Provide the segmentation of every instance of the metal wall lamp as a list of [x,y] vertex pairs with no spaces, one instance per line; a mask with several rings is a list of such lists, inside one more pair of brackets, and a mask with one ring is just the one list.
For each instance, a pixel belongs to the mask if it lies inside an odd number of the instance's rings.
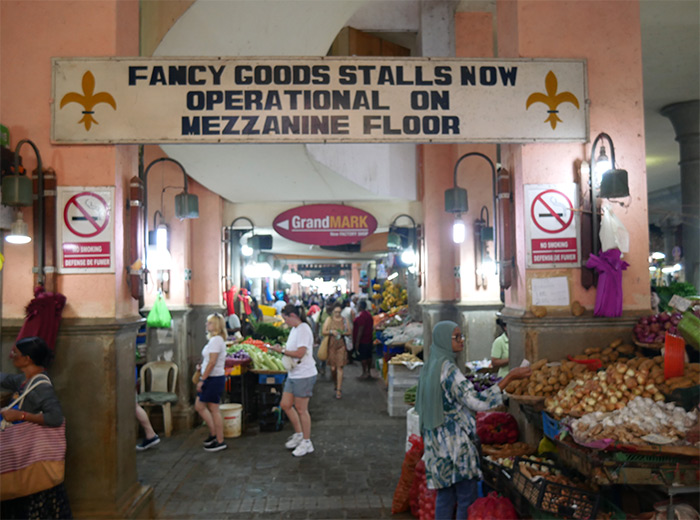
[[[38,148],[31,140],[23,139],[17,145],[14,152],[14,175],[6,175],[2,181],[2,204],[14,206],[32,206],[32,182],[27,176],[20,173],[20,149],[26,143],[32,147],[35,153],[37,161],[38,183],[37,187],[38,193],[37,251],[38,261],[38,285],[44,285],[45,273],[45,246],[44,242],[45,222],[44,189],[44,177],[42,161]],[[28,243],[31,239],[28,234],[28,226],[23,220],[21,213],[18,209],[17,218],[12,225],[10,234],[5,237],[8,242],[18,244]]]
[[[614,144],[610,136],[605,133],[600,133],[595,139],[592,146],[591,155],[590,182],[592,221],[592,253],[597,254],[599,250],[598,241],[598,198],[617,198],[629,196],[628,171],[616,168]],[[608,142],[610,149],[610,158],[608,158],[603,140]],[[596,157],[597,145],[600,145],[600,154]],[[600,179],[600,187],[597,186],[597,179]]]
[[[493,203],[494,209],[496,206],[496,169],[494,164],[489,157],[479,152],[471,152],[463,155],[459,158],[454,167],[453,178],[453,187],[445,191],[445,210],[446,212],[455,214],[455,222],[453,226],[453,241],[456,243],[462,243],[465,238],[465,228],[464,223],[461,218],[461,214],[468,211],[468,205],[467,190],[457,186],[457,173],[460,163],[465,159],[472,156],[480,157],[488,162],[491,168],[492,176],[492,185]],[[497,257],[497,245],[494,245],[496,259]],[[497,244],[495,239],[493,243]]]
[[[400,214],[394,218],[389,227],[389,232],[387,238],[387,247],[390,249],[403,250],[401,257],[401,262],[409,266],[414,265],[419,255],[417,244],[417,225],[413,217],[407,214]],[[396,226],[396,222],[403,217],[411,221],[412,227],[407,228]],[[403,234],[400,230],[406,229],[406,244],[404,247]]]
[[[182,170],[184,182],[183,192],[175,197],[175,216],[180,219],[199,218],[198,205],[198,196],[188,193],[188,189],[187,172],[181,163],[174,159],[167,157],[161,157],[151,162],[146,168],[142,176],[144,188],[144,208],[146,225],[144,226],[145,230],[145,243],[148,244],[148,191],[147,176],[151,168],[156,164],[166,161],[174,163]],[[147,253],[148,247],[144,247],[144,269],[147,273]],[[144,283],[148,283],[148,277],[144,276]],[[155,222],[155,213],[154,215],[154,224]]]
[[[243,220],[247,221],[251,227],[246,229],[238,234],[237,235],[238,241],[245,233],[252,232],[251,239],[254,235],[254,223],[247,217],[241,216],[236,218],[232,221],[228,227],[229,241],[230,250],[231,258],[233,258],[234,248],[234,239],[233,241],[234,226],[238,221]],[[252,256],[252,248],[247,254],[241,250],[241,253],[245,256]]]
[[481,286],[487,288],[488,271],[495,267],[493,261],[488,254],[487,246],[487,242],[494,241],[494,228],[490,226],[489,219],[489,212],[487,206],[482,206],[479,218],[475,220],[474,224],[475,230],[475,248],[479,261],[478,266],[475,261],[475,270],[477,287]]

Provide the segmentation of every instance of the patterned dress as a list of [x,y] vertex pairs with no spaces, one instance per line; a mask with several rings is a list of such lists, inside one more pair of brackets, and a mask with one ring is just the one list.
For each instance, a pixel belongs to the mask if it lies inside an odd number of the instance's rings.
[[[338,338],[333,334],[329,337],[327,365],[334,369],[341,368],[345,366],[348,360],[345,342],[342,336]],[[337,320],[330,316],[329,326],[331,331],[341,330],[345,330],[345,321],[341,318]]]
[[480,393],[476,392],[472,384],[467,380],[454,363],[444,362],[441,371],[441,384],[443,392],[444,423],[436,428],[422,431],[425,452],[424,456],[427,484],[429,489],[440,489],[448,487],[462,480],[482,477],[479,465],[479,456],[477,448],[471,439],[476,437],[476,420],[469,410],[484,411],[502,404],[502,393],[497,384]]

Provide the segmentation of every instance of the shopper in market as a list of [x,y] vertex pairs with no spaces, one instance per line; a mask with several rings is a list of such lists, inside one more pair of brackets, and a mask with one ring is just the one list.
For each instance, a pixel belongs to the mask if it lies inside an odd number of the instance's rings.
[[361,363],[362,369],[361,379],[371,379],[371,373],[372,352],[373,332],[373,319],[367,308],[367,301],[363,299],[358,304],[359,315],[354,319],[353,336],[354,349],[358,359]]
[[499,317],[496,322],[498,326],[500,326],[503,332],[492,342],[491,357],[491,361],[492,367],[498,369],[497,374],[500,377],[505,377],[509,371],[508,367],[509,363],[509,341],[507,333],[507,324]]
[[0,504],[0,517],[4,519],[17,518],[73,518],[63,480],[64,475],[65,441],[64,418],[60,403],[50,380],[45,371],[52,356],[51,352],[45,341],[39,337],[28,337],[19,340],[11,349],[10,356],[14,365],[21,374],[0,373],[0,388],[15,393],[12,405],[2,409],[3,433],[0,440],[3,463],[2,490],[3,500]]
[[476,436],[476,423],[471,411],[483,411],[502,404],[502,390],[513,380],[529,377],[531,371],[529,367],[519,367],[512,370],[498,384],[478,393],[456,365],[456,357],[464,348],[464,337],[459,326],[453,321],[441,321],[433,328],[432,341],[427,360],[421,372],[417,392],[415,409],[419,413],[420,429],[424,440],[426,477],[428,488],[437,490],[435,519],[454,519],[456,505],[456,519],[466,519],[468,506],[477,498],[477,484],[481,476],[479,455],[475,440]]
[[286,449],[293,449],[292,455],[299,457],[313,452],[314,448],[310,438],[311,428],[311,419],[308,409],[309,401],[312,395],[317,376],[317,371],[313,356],[313,344],[314,340],[311,328],[306,321],[306,314],[303,306],[288,304],[282,311],[282,318],[291,329],[285,348],[278,345],[270,346],[271,349],[281,353],[287,358],[291,360],[290,364],[284,363],[288,367],[288,373],[283,390],[283,394],[280,406],[284,410],[292,425],[295,433],[285,443]]
[[335,395],[336,399],[341,399],[342,394],[343,371],[348,359],[348,355],[345,342],[345,336],[349,335],[349,331],[347,327],[346,321],[342,316],[342,304],[336,303],[333,307],[331,314],[324,322],[322,330],[322,334],[329,337],[327,363],[331,370],[331,374],[332,378],[335,383]]
[[205,422],[209,430],[209,436],[204,441],[204,450],[211,452],[221,451],[227,448],[223,436],[223,421],[219,409],[219,405],[225,385],[225,369],[226,347],[225,341],[227,337],[226,324],[224,317],[218,313],[207,316],[206,326],[208,342],[202,350],[202,362],[196,366],[200,371],[200,377],[197,386],[197,397],[195,403],[195,409]]

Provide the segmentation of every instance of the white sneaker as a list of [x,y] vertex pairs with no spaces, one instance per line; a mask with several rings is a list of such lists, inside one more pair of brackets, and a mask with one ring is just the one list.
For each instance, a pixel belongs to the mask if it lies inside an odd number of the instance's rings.
[[303,433],[294,433],[293,435],[288,438],[285,444],[285,448],[289,449],[293,449],[298,447],[302,441],[303,439]]
[[312,443],[309,439],[304,439],[296,448],[292,453],[296,457],[300,457],[313,452],[314,448]]

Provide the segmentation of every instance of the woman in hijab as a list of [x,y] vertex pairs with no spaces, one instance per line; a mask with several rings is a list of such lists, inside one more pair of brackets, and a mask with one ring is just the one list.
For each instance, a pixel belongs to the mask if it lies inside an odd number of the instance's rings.
[[464,337],[459,326],[453,321],[442,321],[435,325],[432,336],[433,342],[420,376],[415,407],[420,417],[420,427],[424,442],[426,474],[428,488],[437,490],[435,519],[454,519],[454,509],[457,504],[456,519],[466,519],[468,506],[477,498],[477,483],[481,477],[478,449],[475,442],[476,434],[476,422],[470,411],[484,411],[502,404],[502,390],[513,380],[529,377],[531,371],[529,367],[514,368],[498,384],[478,393],[457,367],[456,357],[464,348]]

